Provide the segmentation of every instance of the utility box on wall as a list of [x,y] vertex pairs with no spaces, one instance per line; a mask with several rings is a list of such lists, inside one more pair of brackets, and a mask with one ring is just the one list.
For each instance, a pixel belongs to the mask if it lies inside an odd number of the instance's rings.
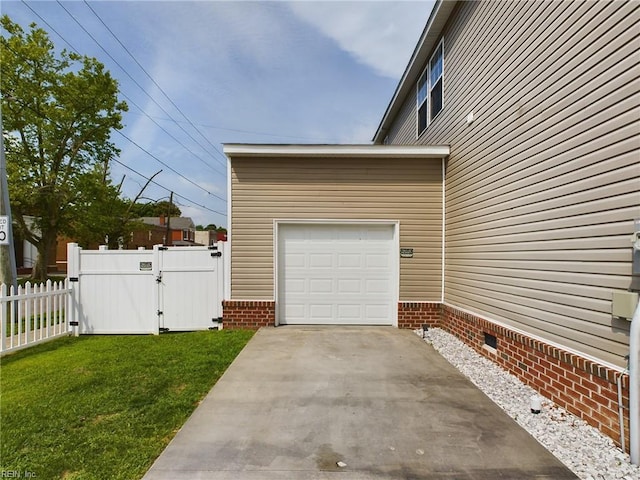
[[633,316],[638,302],[638,294],[633,292],[613,292],[612,297],[612,316],[623,318],[630,320]]

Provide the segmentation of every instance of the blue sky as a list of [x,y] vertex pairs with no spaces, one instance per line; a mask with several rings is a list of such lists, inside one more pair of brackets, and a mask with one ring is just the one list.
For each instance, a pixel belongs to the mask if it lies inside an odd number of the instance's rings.
[[122,151],[118,160],[130,168],[113,163],[112,178],[119,183],[124,175],[123,192],[132,199],[147,180],[129,169],[148,177],[161,170],[154,180],[163,187],[150,184],[143,196],[155,200],[167,198],[171,189],[184,215],[192,217],[195,223],[227,226],[226,159],[222,153],[222,143],[369,143],[425,25],[434,2],[428,1],[324,1],[320,2],[242,1],[26,1],[2,0],[1,11],[26,28],[31,21],[48,31],[57,49],[72,49],[102,61],[120,84],[121,98],[129,103],[129,112],[125,113],[123,135],[114,132],[112,139]]

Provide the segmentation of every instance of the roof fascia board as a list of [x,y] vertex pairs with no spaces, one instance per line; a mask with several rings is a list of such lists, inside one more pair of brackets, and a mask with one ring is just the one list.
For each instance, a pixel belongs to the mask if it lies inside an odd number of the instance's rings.
[[420,39],[405,70],[379,125],[373,138],[373,142],[377,144],[382,143],[387,132],[390,123],[402,106],[403,102],[411,88],[415,88],[415,84],[422,73],[432,51],[440,39],[443,29],[458,1],[454,0],[438,0],[434,6]]
[[419,159],[448,157],[450,150],[449,145],[413,145],[409,146],[401,145],[287,145],[251,144],[225,144],[222,149],[228,158],[241,158],[304,157],[308,158],[315,157],[335,157],[390,158],[415,158]]

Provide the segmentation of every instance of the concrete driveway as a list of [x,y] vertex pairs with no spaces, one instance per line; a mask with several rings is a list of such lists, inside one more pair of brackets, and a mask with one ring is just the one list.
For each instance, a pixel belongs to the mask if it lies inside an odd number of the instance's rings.
[[445,360],[411,331],[382,327],[279,327],[259,330],[144,477],[145,480],[219,479],[264,480],[279,479],[363,479],[576,479],[574,475]]

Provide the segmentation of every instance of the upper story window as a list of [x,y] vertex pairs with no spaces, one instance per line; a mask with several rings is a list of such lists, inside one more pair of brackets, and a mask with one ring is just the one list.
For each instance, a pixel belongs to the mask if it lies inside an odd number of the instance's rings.
[[417,116],[418,136],[426,129],[429,124],[443,108],[443,41],[441,40],[429,61],[427,67],[418,80],[417,89]]

